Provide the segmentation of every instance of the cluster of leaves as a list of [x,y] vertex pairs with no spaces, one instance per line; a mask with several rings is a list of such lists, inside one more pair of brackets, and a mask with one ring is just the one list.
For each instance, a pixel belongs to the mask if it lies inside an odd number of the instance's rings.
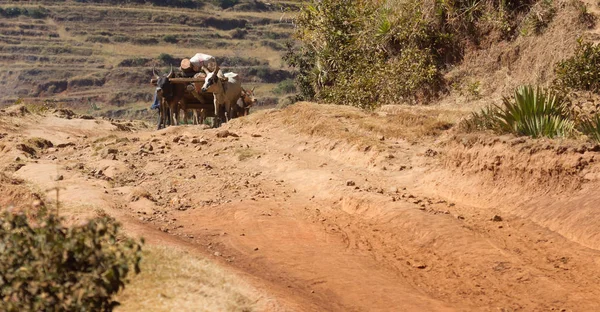
[[440,72],[447,66],[461,60],[464,42],[478,43],[484,34],[496,28],[506,37],[514,35],[520,14],[531,7],[535,0],[514,2],[503,0],[483,1],[479,0],[439,1],[432,2],[416,0],[313,0],[301,10],[296,19],[297,37],[301,43],[300,47],[289,45],[285,60],[299,71],[297,83],[303,98],[370,108],[386,103],[413,102],[433,96],[444,87]]
[[600,45],[595,45],[589,42],[585,42],[580,38],[578,41],[578,45],[573,56],[557,64],[555,71],[557,77],[555,83],[559,87],[564,89],[585,90],[600,93]]
[[0,8],[0,15],[7,18],[17,17],[22,15],[37,19],[42,19],[48,17],[50,11],[42,6],[35,8],[26,8],[14,7]]
[[496,118],[499,128],[505,132],[534,137],[565,137],[570,135],[574,129],[574,123],[571,117],[570,106],[568,101],[561,94],[548,89],[538,87],[526,86],[522,86],[516,89],[513,97],[503,97],[503,106],[497,110]]
[[165,35],[162,40],[168,43],[177,43],[179,41],[176,35],[170,34],[169,35]]
[[178,62],[177,61],[173,56],[167,53],[162,53],[156,58],[163,64],[177,65]]
[[273,93],[280,95],[294,93],[297,91],[296,86],[293,79],[287,79],[278,83],[277,87],[274,88]]
[[511,133],[519,136],[542,137],[552,138],[573,136],[578,131],[593,140],[600,142],[600,115],[582,118],[573,113],[571,102],[559,91],[537,87],[527,86],[522,86],[516,89],[512,97],[504,97],[502,105],[495,105],[486,107],[479,112],[472,113],[471,117],[461,123],[461,128],[468,132],[480,130],[492,130],[498,133]]
[[131,239],[123,239],[119,237],[119,225],[107,217],[100,217],[90,220],[87,224],[71,227],[64,227],[62,218],[41,213],[37,216],[31,216],[5,211],[0,214],[0,303],[5,311],[111,311],[119,303],[113,300],[113,296],[126,285],[131,270],[138,274],[141,255],[141,244]]

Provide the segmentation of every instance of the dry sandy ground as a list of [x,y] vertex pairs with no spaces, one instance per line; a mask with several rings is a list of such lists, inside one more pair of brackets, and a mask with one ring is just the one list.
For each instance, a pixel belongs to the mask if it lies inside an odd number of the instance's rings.
[[[449,115],[440,111],[434,121],[406,114],[379,116],[348,108],[301,103],[284,110],[262,112],[233,121],[218,130],[185,125],[157,131],[132,123],[30,115],[11,117],[6,111],[0,119],[0,165],[9,177],[28,181],[27,188],[43,192],[58,185],[64,214],[74,221],[96,214],[98,208],[120,220],[130,235],[146,237],[150,245],[181,250],[210,259],[250,285],[246,295],[256,300],[249,310],[279,311],[594,311],[600,304],[600,256],[598,175],[600,167],[595,163],[600,147],[573,142],[535,141],[516,138],[457,134],[440,120]],[[24,203],[30,198],[6,176],[2,185],[3,202]],[[16,147],[34,137],[50,140],[55,147],[37,147],[33,156]],[[197,311],[199,306],[183,306],[183,310]]]

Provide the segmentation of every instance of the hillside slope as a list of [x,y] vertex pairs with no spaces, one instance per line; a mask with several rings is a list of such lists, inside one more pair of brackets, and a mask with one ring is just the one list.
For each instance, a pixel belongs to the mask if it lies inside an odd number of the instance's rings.
[[22,98],[27,103],[43,103],[52,107],[65,107],[97,115],[138,117],[142,118],[148,114],[146,110],[152,100],[152,88],[149,83],[153,65],[167,72],[170,65],[178,66],[181,59],[202,52],[214,55],[225,70],[235,71],[242,75],[244,84],[257,87],[257,93],[263,104],[275,104],[282,95],[271,92],[280,81],[293,77],[281,60],[281,54],[292,28],[289,11],[296,6],[292,1],[274,1],[268,6],[256,6],[257,2],[243,2],[225,11],[208,3],[196,9],[129,4],[112,5],[95,2],[63,1],[59,2],[37,1],[20,2],[0,1],[0,7],[4,17],[0,24],[0,65],[2,69],[0,89],[3,95],[0,105],[9,105]]

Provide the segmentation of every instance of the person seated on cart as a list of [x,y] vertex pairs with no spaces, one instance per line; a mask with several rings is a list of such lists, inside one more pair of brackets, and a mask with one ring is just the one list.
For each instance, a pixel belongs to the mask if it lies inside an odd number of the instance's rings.
[[203,73],[202,67],[206,67],[208,69],[212,71],[217,66],[216,59],[212,56],[206,54],[198,53],[189,59],[183,59],[181,63],[181,69],[185,77],[193,77],[199,73]]

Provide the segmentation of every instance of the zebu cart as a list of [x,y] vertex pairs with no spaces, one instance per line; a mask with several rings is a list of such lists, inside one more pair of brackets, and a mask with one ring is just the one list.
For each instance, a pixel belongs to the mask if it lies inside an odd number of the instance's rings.
[[[179,109],[184,111],[185,116],[184,120],[187,121],[189,110],[193,111],[195,116],[202,115],[201,121],[205,117],[215,117],[214,99],[214,95],[211,93],[202,92],[201,89],[205,81],[205,74],[201,72],[202,68],[206,68],[213,69],[217,67],[216,59],[213,56],[201,53],[196,53],[191,59],[182,59],[180,68],[181,74],[177,77],[167,78],[171,88],[171,96],[177,98],[179,103]],[[151,80],[151,84],[157,85],[158,77],[153,68],[153,72],[156,77]],[[171,74],[173,72],[171,67]],[[177,116],[179,116],[179,110]]]
[[[198,113],[202,112],[202,117],[215,117],[214,102],[214,97],[213,93],[201,92],[201,89],[205,81],[205,75],[199,75],[198,77],[192,78],[184,78],[180,77],[168,78],[169,82],[174,85],[183,85],[183,96],[179,103],[179,109],[184,111],[186,115],[186,121],[190,110],[194,110]],[[151,82],[152,85],[156,86],[158,79],[152,77]]]

